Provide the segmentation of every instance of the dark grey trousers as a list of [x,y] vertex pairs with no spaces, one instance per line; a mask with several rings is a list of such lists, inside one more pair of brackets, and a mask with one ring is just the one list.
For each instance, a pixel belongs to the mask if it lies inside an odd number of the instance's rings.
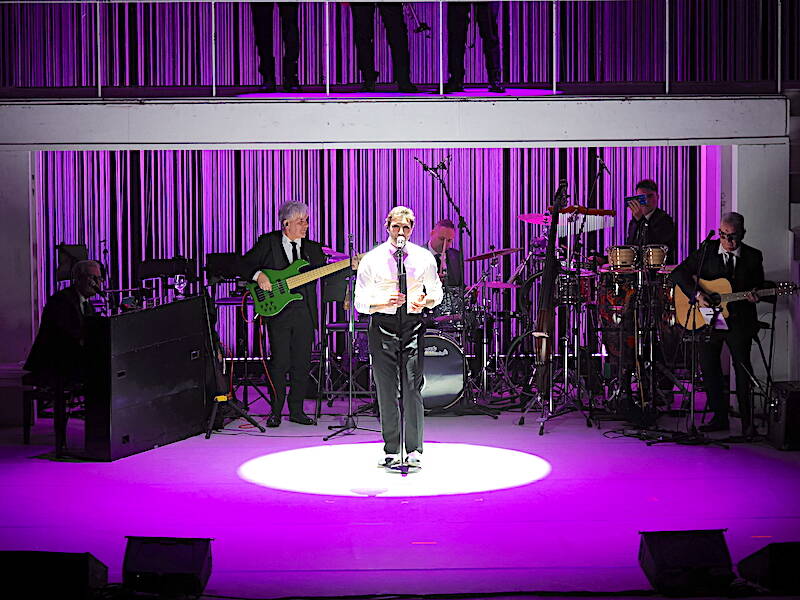
[[420,317],[416,315],[404,315],[402,333],[398,332],[397,316],[377,313],[371,316],[368,338],[381,421],[381,425],[385,454],[396,454],[400,452],[400,380],[398,376],[398,351],[401,345],[406,366],[403,384],[403,399],[405,430],[405,449],[407,453],[414,451],[423,452],[423,430],[424,410],[422,397],[420,392],[423,384],[422,357],[418,353],[420,339],[425,331]]

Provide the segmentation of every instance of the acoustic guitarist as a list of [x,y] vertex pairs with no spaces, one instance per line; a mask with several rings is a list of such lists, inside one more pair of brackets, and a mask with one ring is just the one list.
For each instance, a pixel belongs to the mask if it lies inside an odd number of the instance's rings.
[[[703,247],[695,251],[671,272],[673,280],[689,298],[695,296],[695,275],[704,280],[728,279],[734,292],[753,291],[745,296],[745,300],[729,303],[729,315],[725,320],[729,329],[725,331],[708,331],[708,342],[699,344],[699,358],[709,406],[713,413],[712,421],[699,428],[703,432],[729,430],[728,401],[723,394],[723,376],[720,356],[723,342],[728,346],[735,370],[736,390],[743,435],[748,436],[753,435],[752,408],[750,398],[750,379],[748,373],[752,373],[750,354],[752,340],[758,329],[756,306],[758,297],[754,290],[764,285],[763,257],[760,251],[741,242],[745,234],[744,217],[734,211],[722,215],[718,232],[720,240],[707,242],[702,268],[698,274]],[[697,306],[708,307],[713,303],[708,293],[701,287],[696,294]]]
[[[304,296],[302,301],[291,302],[279,313],[267,319],[267,327],[270,343],[271,359],[269,365],[269,373],[275,388],[271,404],[271,413],[266,422],[267,427],[279,427],[286,398],[287,373],[289,388],[289,421],[303,425],[315,425],[316,421],[305,414],[303,405],[308,383],[312,348],[318,316],[316,281],[292,290]],[[244,255],[240,272],[242,278],[255,281],[262,290],[272,291],[272,283],[262,269],[283,269],[301,258],[309,262],[311,267],[323,266],[327,262],[320,243],[307,239],[309,223],[308,208],[304,203],[292,201],[282,205],[278,212],[281,229],[260,236],[253,248]]]

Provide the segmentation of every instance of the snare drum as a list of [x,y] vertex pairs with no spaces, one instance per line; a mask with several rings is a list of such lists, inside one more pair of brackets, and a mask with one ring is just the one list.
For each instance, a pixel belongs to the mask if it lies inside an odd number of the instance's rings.
[[665,245],[648,245],[643,248],[643,266],[650,269],[661,269],[665,266],[669,248]]
[[431,314],[433,323],[437,329],[457,329],[462,321],[463,305],[463,291],[461,287],[453,286],[445,286],[443,289],[443,297],[442,302],[432,309]]
[[456,342],[441,334],[430,332],[424,335],[423,372],[423,385],[421,391],[424,407],[426,411],[437,409],[444,410],[454,405],[462,395],[465,386],[464,355],[460,347]]
[[609,265],[612,270],[622,270],[635,268],[637,257],[637,249],[633,246],[612,246],[606,249],[607,256],[608,254]]

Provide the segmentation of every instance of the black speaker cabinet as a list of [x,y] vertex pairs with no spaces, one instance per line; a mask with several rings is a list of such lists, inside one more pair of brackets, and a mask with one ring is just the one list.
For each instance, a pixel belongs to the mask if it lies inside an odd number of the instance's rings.
[[210,538],[173,538],[139,537],[129,536],[123,563],[123,586],[136,591],[173,596],[202,594],[212,571]]
[[0,556],[0,573],[6,590],[17,589],[8,596],[20,599],[57,598],[65,600],[83,600],[95,597],[94,591],[108,585],[108,567],[89,553],[71,553],[32,551],[1,551]]
[[639,552],[639,563],[653,588],[662,594],[676,596],[721,594],[726,592],[735,576],[732,570],[732,562],[724,536],[724,530],[688,530],[679,531],[641,532],[641,540]]
[[739,575],[743,578],[776,593],[787,594],[800,594],[800,577],[796,571],[800,565],[800,542],[788,542],[784,543],[772,543],[738,562]]
[[772,387],[772,396],[768,408],[768,439],[773,446],[782,450],[800,450],[800,381],[786,381],[784,382],[775,382]]
[[98,460],[114,460],[190,437],[203,431],[207,412],[204,380],[209,344],[204,297],[198,296],[162,305],[158,307],[121,314],[108,318],[92,318],[87,320],[87,350],[90,368],[86,389],[86,457]]

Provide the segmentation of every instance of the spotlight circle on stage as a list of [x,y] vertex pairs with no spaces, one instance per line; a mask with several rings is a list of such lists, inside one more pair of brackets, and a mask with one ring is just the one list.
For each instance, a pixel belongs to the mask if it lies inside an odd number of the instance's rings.
[[535,455],[507,449],[458,443],[425,443],[421,471],[403,476],[399,473],[387,471],[377,465],[383,457],[382,443],[357,443],[314,446],[269,454],[248,461],[238,469],[239,476],[250,482],[270,488],[311,494],[362,497],[408,497],[465,494],[510,488],[525,485],[546,477],[551,470],[550,463]]

